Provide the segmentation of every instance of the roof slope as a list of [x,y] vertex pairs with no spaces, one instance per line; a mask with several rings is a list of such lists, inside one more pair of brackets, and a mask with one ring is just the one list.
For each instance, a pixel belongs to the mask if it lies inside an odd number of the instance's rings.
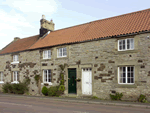
[[44,38],[43,39],[39,39],[35,44],[30,47],[30,49],[34,49],[44,47],[52,46],[62,44],[72,43],[77,42],[99,38],[103,38],[108,36],[112,36],[124,34],[133,33],[141,31],[149,31],[150,29],[150,9],[140,11],[131,13],[118,16],[100,20],[95,21],[84,24],[79,25],[63,29],[54,31],[52,32]]
[[38,39],[39,35],[35,35],[37,36],[32,36],[27,38],[19,39],[18,40],[11,43],[3,49],[0,51],[0,54],[3,54],[15,52],[22,51],[26,50],[34,44]]

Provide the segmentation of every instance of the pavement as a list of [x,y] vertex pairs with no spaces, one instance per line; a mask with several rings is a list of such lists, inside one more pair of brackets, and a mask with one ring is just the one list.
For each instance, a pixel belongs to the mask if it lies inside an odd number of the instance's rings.
[[143,103],[137,102],[121,101],[116,101],[108,100],[92,99],[77,98],[67,97],[56,97],[40,96],[34,96],[24,95],[12,94],[8,94],[0,93],[0,97],[4,97],[8,96],[9,97],[14,97],[12,96],[16,97],[20,97],[33,98],[47,99],[55,101],[69,102],[74,103],[72,102],[77,103],[83,103],[94,104],[109,105],[119,106],[130,107],[146,108],[150,109],[150,103]]

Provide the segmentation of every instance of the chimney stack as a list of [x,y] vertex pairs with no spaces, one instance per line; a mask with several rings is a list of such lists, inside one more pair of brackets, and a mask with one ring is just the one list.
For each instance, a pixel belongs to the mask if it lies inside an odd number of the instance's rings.
[[42,15],[42,19],[40,21],[41,26],[40,31],[40,37],[44,36],[48,31],[54,31],[54,27],[55,23],[54,25],[52,18],[51,21],[49,21],[45,19],[45,15]]
[[15,37],[14,40],[15,41],[19,40],[20,38],[19,37]]

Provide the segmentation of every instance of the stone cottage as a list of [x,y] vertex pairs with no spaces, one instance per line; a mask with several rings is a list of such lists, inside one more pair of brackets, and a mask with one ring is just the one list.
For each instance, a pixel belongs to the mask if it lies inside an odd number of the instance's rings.
[[[66,63],[64,80],[65,78],[65,95],[73,94],[79,96],[96,96],[100,98],[110,99],[109,95],[118,92],[123,94],[123,99],[137,99],[141,93],[150,98],[150,9],[144,10],[122,15],[104,19],[95,21],[58,30],[54,30],[54,24],[52,20],[51,21],[45,20],[44,15],[40,21],[41,26],[39,35],[32,36],[21,39],[15,36],[14,40],[0,51],[0,88],[5,82],[17,83],[24,80],[23,79],[28,76],[31,79],[29,92],[33,95],[36,95],[40,93],[45,82],[49,85],[47,87],[58,85],[60,81],[60,74],[61,70],[59,65]],[[38,87],[34,78],[35,75],[41,75],[41,82]]]

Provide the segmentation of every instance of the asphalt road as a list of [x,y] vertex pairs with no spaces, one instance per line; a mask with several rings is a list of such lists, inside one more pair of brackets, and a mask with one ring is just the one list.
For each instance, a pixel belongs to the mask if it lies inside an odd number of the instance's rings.
[[11,96],[0,96],[0,113],[150,113],[150,109],[145,108],[129,107],[114,106],[106,105],[90,104],[78,103],[64,102],[60,101],[56,101],[49,99],[45,99],[29,97],[17,97]]

